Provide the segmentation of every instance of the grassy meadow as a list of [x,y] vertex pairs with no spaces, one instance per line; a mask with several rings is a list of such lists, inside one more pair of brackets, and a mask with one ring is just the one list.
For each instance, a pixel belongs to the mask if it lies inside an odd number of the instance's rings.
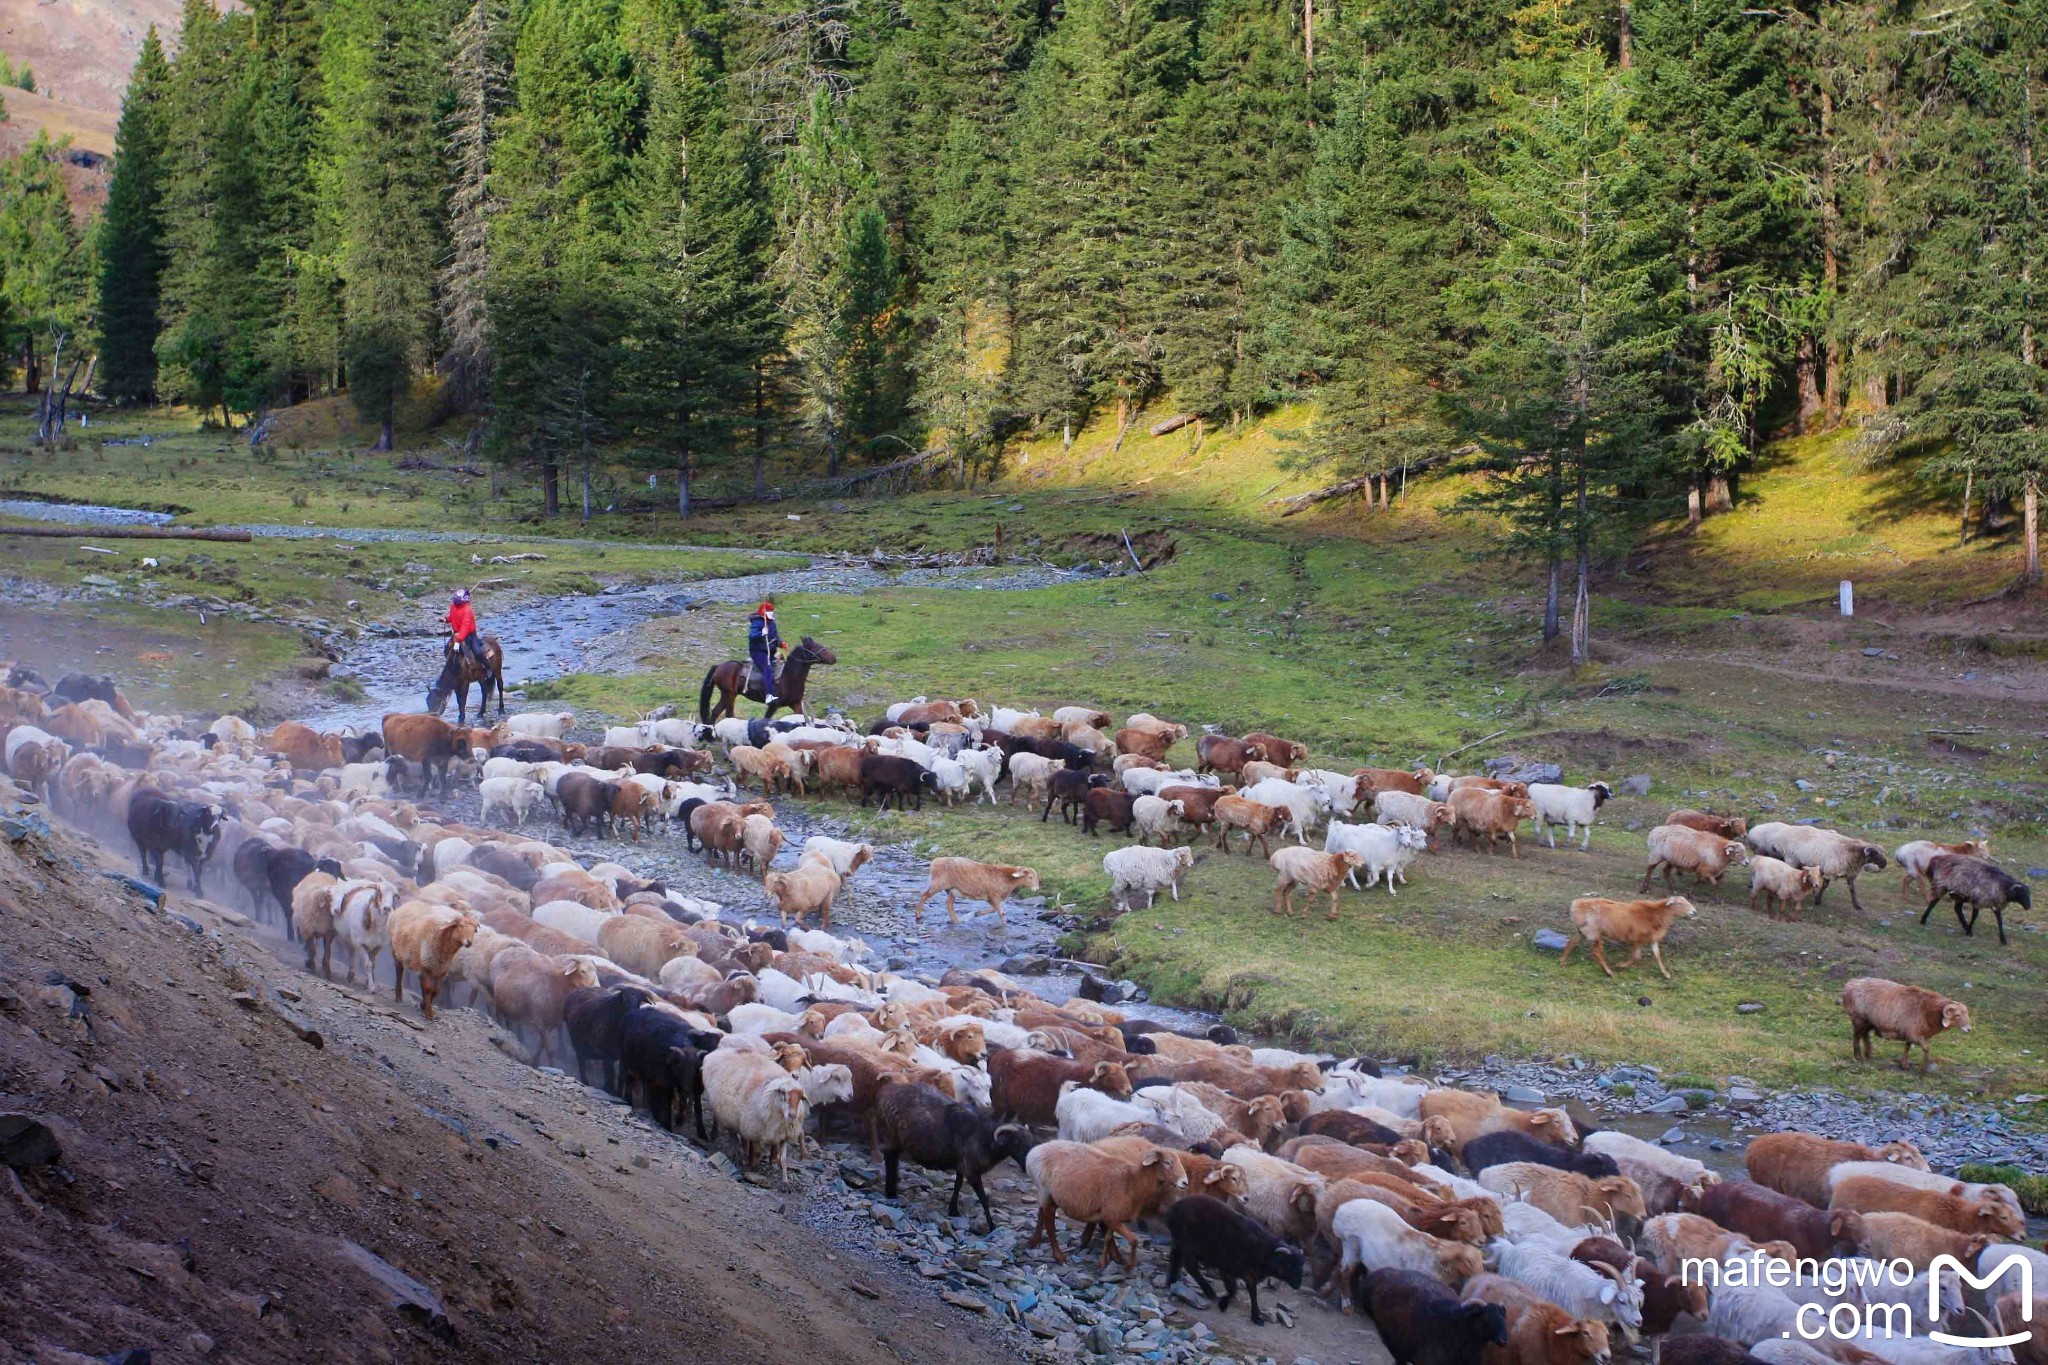
[[[2007,581],[2015,559],[2008,541],[1957,546],[1955,516],[1907,475],[1864,472],[1847,442],[1826,437],[1775,446],[1731,514],[1710,518],[1697,536],[1664,526],[1602,581],[1593,616],[1597,664],[1574,672],[1538,650],[1534,577],[1489,555],[1485,528],[1447,514],[1454,480],[1417,481],[1388,514],[1337,503],[1285,518],[1277,501],[1320,481],[1286,465],[1291,435],[1313,415],[1286,409],[1256,427],[1112,441],[1105,429],[1021,445],[995,487],[722,511],[683,521],[648,507],[538,525],[529,488],[494,499],[488,481],[360,452],[360,434],[308,424],[261,459],[170,414],[137,418],[154,443],[35,453],[0,442],[0,486],[92,501],[179,507],[190,525],[250,521],[489,530],[504,546],[295,542],[121,548],[119,568],[58,541],[12,556],[9,572],[68,588],[92,572],[140,588],[138,556],[159,558],[152,591],[197,590],[335,620],[400,618],[439,606],[421,597],[469,574],[505,576],[517,592],[587,591],[599,583],[744,571],[756,551],[954,550],[999,543],[1012,560],[1119,561],[1127,535],[1147,570],[1020,591],[902,584],[865,593],[783,595],[785,633],[818,635],[842,661],[814,675],[815,694],[862,717],[909,694],[1154,712],[1231,731],[1268,727],[1308,743],[1319,766],[1448,761],[1455,770],[1502,751],[1561,761],[1571,781],[1649,774],[1652,793],[1610,803],[1588,854],[1525,844],[1521,860],[1460,850],[1422,857],[1399,895],[1345,892],[1340,919],[1274,917],[1264,860],[1206,849],[1180,902],[1108,918],[1100,855],[1115,844],[1017,810],[982,807],[851,817],[882,838],[1040,868],[1050,892],[1094,924],[1086,948],[1167,1000],[1204,1005],[1299,1038],[1432,1059],[1495,1053],[1652,1062],[1694,1077],[1999,1095],[2048,1089],[2048,940],[2016,915],[2009,949],[1984,927],[1969,941],[1938,914],[1924,930],[1892,874],[1866,876],[1858,914],[1839,888],[1795,925],[1751,915],[1740,869],[1671,935],[1668,984],[1645,965],[1611,982],[1579,955],[1565,971],[1528,941],[1577,895],[1629,893],[1642,874],[1642,832],[1677,804],[1824,822],[1893,845],[1915,837],[1989,833],[2008,868],[2045,864],[2035,607],[1965,607]],[[1961,996],[1977,1014],[1974,1034],[1940,1040],[1932,1078],[1852,1065],[1836,997],[1842,979],[1865,973],[1899,976]],[[738,620],[696,611],[645,626],[645,671],[558,679],[543,690],[583,713],[629,714],[666,701],[692,706],[704,666],[742,647]],[[178,661],[193,694],[222,691],[208,661]],[[1858,582],[1859,617],[1831,615],[1837,580]],[[471,554],[546,553],[547,560],[477,567]],[[458,463],[432,439],[404,453]],[[644,548],[664,540],[730,548],[693,552]]]

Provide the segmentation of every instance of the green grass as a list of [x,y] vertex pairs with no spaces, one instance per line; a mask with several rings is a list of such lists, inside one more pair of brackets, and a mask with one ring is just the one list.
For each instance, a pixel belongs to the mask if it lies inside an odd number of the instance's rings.
[[[1209,853],[1188,879],[1188,898],[1099,924],[1088,948],[1168,1001],[1207,1006],[1299,1038],[1430,1060],[1493,1052],[1649,1062],[1701,1078],[1995,1094],[2048,1090],[2048,941],[2018,917],[2010,949],[1935,919],[1923,930],[1890,875],[1865,877],[1861,915],[1840,896],[1796,926],[1751,916],[1740,870],[1671,936],[1672,983],[1642,966],[1611,982],[1584,958],[1563,969],[1527,942],[1536,927],[1563,927],[1572,896],[1632,893],[1641,873],[1642,830],[1679,804],[1824,821],[1893,843],[1986,831],[2009,868],[2048,862],[2038,713],[2028,704],[1932,686],[1985,658],[2032,664],[2036,631],[1958,626],[1955,666],[1916,663],[1925,686],[1873,687],[1898,666],[1861,653],[1903,639],[1881,621],[1829,618],[1835,580],[1854,576],[1864,602],[1941,608],[1994,587],[2010,566],[2008,545],[1955,547],[1950,516],[1907,479],[1862,473],[1842,440],[1789,443],[1748,482],[1739,511],[1709,520],[1698,538],[1664,527],[1594,601],[1597,664],[1575,672],[1537,650],[1531,576],[1487,556],[1485,529],[1447,514],[1457,481],[1417,483],[1393,515],[1334,505],[1285,519],[1274,501],[1318,481],[1283,464],[1307,412],[1288,410],[1242,431],[1129,437],[1116,452],[1105,428],[1024,443],[997,487],[725,511],[683,523],[648,510],[536,528],[527,491],[494,501],[484,480],[399,470],[304,416],[300,445],[258,465],[239,444],[172,430],[155,446],[0,457],[0,483],[93,500],[176,502],[196,521],[272,520],[517,529],[504,548],[548,553],[546,564],[472,567],[469,546],[369,546],[342,553],[330,541],[157,548],[159,584],[341,618],[351,598],[386,616],[433,610],[423,593],[490,572],[522,592],[575,591],[594,580],[729,572],[745,558],[547,540],[549,530],[623,542],[677,536],[751,551],[957,550],[1001,542],[1007,556],[1064,563],[1121,560],[1127,534],[1150,571],[1015,593],[898,585],[859,595],[783,595],[784,631],[819,636],[842,660],[814,674],[814,695],[864,717],[912,693],[1041,706],[1078,701],[1302,738],[1323,766],[1430,761],[1479,740],[1453,767],[1505,750],[1558,759],[1574,781],[1651,773],[1654,794],[1611,803],[1589,854],[1527,848],[1521,862],[1464,851],[1424,857],[1401,895],[1345,893],[1340,920],[1274,918],[1264,860]],[[1104,911],[1103,840],[988,807],[878,816],[839,805],[867,830],[941,852],[1032,864],[1054,897],[1092,918]],[[1909,978],[1970,1001],[1976,1031],[1939,1041],[1933,1077],[1850,1064],[1836,994],[1848,975]],[[699,611],[644,627],[647,672],[562,678],[547,689],[582,713],[627,715],[670,700],[692,706],[704,666],[741,650],[738,619]],[[125,594],[142,576],[123,545],[118,567],[70,549],[32,550],[21,573],[112,576]]]

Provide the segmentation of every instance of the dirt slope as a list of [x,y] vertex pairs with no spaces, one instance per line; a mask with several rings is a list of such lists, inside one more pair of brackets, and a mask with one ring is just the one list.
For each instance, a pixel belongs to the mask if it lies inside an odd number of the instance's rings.
[[152,23],[168,46],[175,46],[181,7],[178,0],[39,0],[35,3],[0,6],[0,47],[16,67],[31,66],[39,88],[67,102],[116,114],[133,65]]
[[[778,1216],[778,1197],[720,1176],[699,1156],[572,1083],[501,1055],[478,1016],[457,1010],[422,1032],[388,1003],[282,968],[239,924],[178,891],[160,912],[100,872],[93,851],[59,836],[0,842],[0,1112],[29,1112],[49,1122],[64,1144],[61,1164],[0,1181],[0,1361],[66,1362],[146,1347],[157,1361],[623,1358],[715,1362],[995,1359],[999,1341],[939,1304],[892,1288],[886,1266],[870,1264]],[[445,1325],[405,1308],[346,1253],[350,1241],[427,1285],[445,1305]],[[320,1032],[323,1048],[301,1041],[279,1009]]]

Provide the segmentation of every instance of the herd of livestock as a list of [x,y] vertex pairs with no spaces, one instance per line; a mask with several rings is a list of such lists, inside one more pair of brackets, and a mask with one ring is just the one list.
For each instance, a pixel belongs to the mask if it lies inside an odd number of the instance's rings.
[[[750,1170],[837,1128],[878,1155],[893,1199],[901,1160],[954,1175],[950,1212],[968,1189],[991,1227],[997,1219],[983,1178],[1007,1159],[1024,1170],[1038,1200],[1032,1241],[1063,1261],[1059,1218],[1134,1268],[1148,1221],[1167,1233],[1166,1278],[1218,1276],[1227,1308],[1241,1284],[1257,1322],[1261,1281],[1311,1287],[1358,1310],[1400,1362],[1566,1365],[1607,1361],[1619,1338],[1656,1341],[1666,1363],[2048,1361],[2048,1346],[1946,1346],[1926,1333],[2013,1323],[2023,1304],[1942,1275],[1937,1257],[1981,1270],[2031,1252],[2014,1192],[1933,1174],[1917,1149],[1779,1132],[1750,1144],[1744,1181],[1618,1131],[1581,1131],[1567,1113],[1381,1073],[1374,1064],[1243,1045],[1227,1025],[1183,1032],[1097,1003],[1046,1001],[997,971],[957,969],[932,982],[873,968],[866,944],[830,931],[833,899],[874,853],[869,845],[815,835],[782,870],[774,798],[836,787],[885,804],[940,799],[1028,802],[1038,819],[1135,837],[1103,859],[1117,901],[1177,892],[1196,839],[1261,848],[1276,872],[1275,913],[1303,890],[1337,908],[1341,886],[1394,887],[1437,839],[1515,847],[1522,822],[1586,839],[1609,790],[1389,769],[1316,770],[1303,745],[1276,735],[1200,736],[1192,770],[1168,765],[1185,725],[1070,706],[1049,715],[922,700],[896,706],[866,734],[844,722],[651,719],[578,744],[569,714],[520,714],[486,730],[400,713],[366,736],[138,714],[107,679],[12,669],[0,697],[7,774],[84,830],[128,837],[159,882],[171,857],[201,893],[210,865],[260,918],[275,920],[327,974],[336,944],[370,985],[388,953],[398,999],[412,975],[423,1014],[456,990],[553,1059],[565,1042],[579,1071],[646,1109],[660,1127],[728,1137]],[[1756,901],[1784,912],[1888,860],[1876,846],[1825,830],[1679,810],[1649,834],[1649,869],[1715,883],[1732,862],[1748,861]],[[711,859],[758,874],[782,924],[740,923],[615,861],[586,864],[526,829],[549,810],[571,831],[633,835],[667,823]],[[1915,987],[1865,977],[1842,992],[1860,1056],[1872,1033],[1916,1045],[1969,1022],[1967,1007]],[[2029,900],[1980,845],[1914,843],[1894,855],[1908,879],[1970,911]],[[1692,906],[1676,897],[1573,902],[1573,944],[1623,943],[1662,962],[1663,932]],[[915,913],[935,896],[1002,905],[1039,882],[1033,869],[939,857]],[[424,803],[473,775],[483,807],[476,826],[438,816]],[[1846,1304],[1858,1322],[1911,1325],[1908,1334],[1808,1330]]]

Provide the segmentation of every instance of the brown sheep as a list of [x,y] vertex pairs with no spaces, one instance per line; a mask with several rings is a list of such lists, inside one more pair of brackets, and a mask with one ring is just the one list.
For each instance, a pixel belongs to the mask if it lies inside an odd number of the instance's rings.
[[1678,1274],[1686,1261],[1724,1261],[1728,1256],[1754,1248],[1773,1258],[1791,1264],[1799,1254],[1790,1244],[1781,1240],[1757,1243],[1700,1214],[1683,1212],[1656,1216],[1646,1221],[1639,1239],[1639,1247],[1657,1267],[1666,1274]]
[[1277,1096],[1269,1095],[1243,1100],[1216,1086],[1203,1082],[1180,1082],[1174,1088],[1190,1094],[1223,1119],[1228,1127],[1262,1146],[1286,1123],[1283,1106]]
[[1532,1162],[1510,1162],[1488,1167],[1477,1176],[1482,1187],[1509,1198],[1519,1198],[1569,1226],[1592,1222],[1610,1223],[1625,1236],[1633,1236],[1649,1214],[1639,1185],[1626,1176],[1593,1177]]
[[660,814],[660,802],[656,794],[634,783],[623,782],[612,785],[610,801],[611,826],[615,832],[624,824],[631,826],[633,842],[637,843],[651,820]]
[[1164,801],[1181,803],[1183,807],[1182,820],[1197,832],[1214,823],[1214,808],[1217,801],[1229,793],[1227,789],[1215,787],[1180,785],[1164,787],[1157,795]]
[[1120,754],[1138,755],[1157,762],[1163,763],[1174,741],[1170,734],[1156,731],[1136,730],[1127,727],[1116,731],[1113,737],[1113,743]]
[[299,722],[286,720],[261,740],[263,748],[285,757],[293,769],[300,772],[317,772],[323,769],[341,766],[344,760],[341,736],[320,733]]
[[1254,742],[1221,735],[1206,735],[1197,742],[1198,772],[1215,772],[1239,775],[1247,762],[1269,760],[1270,756],[1263,746]]
[[1299,765],[1308,757],[1309,750],[1307,745],[1264,732],[1253,732],[1243,737],[1245,743],[1255,745],[1264,750],[1264,761],[1276,764],[1283,768],[1289,768]]
[[1232,795],[1218,797],[1212,808],[1216,832],[1216,846],[1228,854],[1230,833],[1235,830],[1244,832],[1246,836],[1246,852],[1249,857],[1254,842],[1270,859],[1271,851],[1267,836],[1285,824],[1289,812],[1283,808]]
[[774,859],[785,840],[785,834],[776,826],[772,815],[747,814],[742,822],[741,855],[743,861],[750,862],[764,879]]
[[1326,919],[1335,921],[1338,917],[1338,893],[1347,875],[1364,864],[1363,854],[1350,850],[1328,853],[1299,846],[1287,846],[1271,854],[1268,861],[1276,874],[1273,914],[1292,915],[1292,897],[1295,886],[1305,887],[1314,894],[1327,894],[1331,903]]
[[1498,838],[1505,837],[1509,843],[1512,857],[1519,859],[1517,831],[1520,821],[1534,817],[1535,807],[1527,797],[1476,787],[1467,787],[1450,793],[1449,805],[1453,813],[1452,842],[1457,845],[1465,834],[1471,834],[1475,848],[1480,834],[1486,837],[1488,855],[1492,856]]
[[434,1004],[443,982],[458,953],[474,940],[481,926],[474,913],[417,901],[407,901],[393,911],[388,922],[389,943],[396,971],[394,997],[403,1003],[403,982],[408,969],[419,978],[422,1015],[430,1021],[434,1016]]
[[1035,1146],[1027,1160],[1027,1172],[1038,1189],[1039,1207],[1036,1228],[1025,1246],[1027,1250],[1050,1238],[1054,1261],[1065,1263],[1057,1235],[1056,1210],[1083,1224],[1101,1224],[1105,1230],[1101,1266],[1106,1267],[1120,1235],[1130,1244],[1126,1265],[1134,1270],[1138,1239],[1125,1225],[1157,1212],[1188,1188],[1188,1175],[1177,1153],[1157,1147],[1133,1164],[1084,1143],[1054,1141]]
[[1447,791],[1453,793],[1462,790],[1482,790],[1500,793],[1511,797],[1524,798],[1529,796],[1528,784],[1520,781],[1487,777],[1479,775],[1464,775],[1448,779]]
[[1380,792],[1395,791],[1424,796],[1434,776],[1427,768],[1411,772],[1398,769],[1366,767],[1352,770],[1352,775],[1358,782],[1358,799],[1361,804],[1369,804]]
[[1752,1138],[1745,1151],[1746,1170],[1753,1181],[1823,1209],[1830,1205],[1829,1170],[1845,1162],[1889,1162],[1916,1171],[1929,1171],[1928,1161],[1911,1142],[1897,1141],[1878,1146],[1827,1138],[1803,1132],[1780,1132]]
[[1687,1212],[1696,1212],[1759,1243],[1776,1240],[1791,1244],[1797,1256],[1823,1260],[1838,1255],[1861,1255],[1865,1237],[1864,1216],[1849,1210],[1825,1211],[1747,1180],[1728,1180],[1686,1195]]
[[1532,1290],[1495,1274],[1484,1273],[1474,1276],[1463,1286],[1463,1300],[1500,1306],[1507,1315],[1507,1346],[1485,1348],[1488,1365],[1602,1365],[1610,1356],[1610,1344],[1605,1323],[1572,1318],[1565,1310],[1541,1298]]
[[1909,1214],[1925,1222],[1959,1233],[2002,1239],[2020,1239],[2026,1234],[2025,1218],[1996,1195],[1972,1199],[1962,1194],[1960,1183],[1950,1192],[1922,1188],[1871,1176],[1852,1175],[1834,1180],[1828,1207],[1850,1209],[1867,1215],[1886,1212]]
[[1662,869],[1667,889],[1673,889],[1673,872],[1692,872],[1696,884],[1710,883],[1717,886],[1730,863],[1746,860],[1749,851],[1745,845],[1683,826],[1663,825],[1652,829],[1647,836],[1648,862],[1639,892],[1648,892],[1654,874]]
[[1681,809],[1670,812],[1664,824],[1682,826],[1719,837],[1725,840],[1740,840],[1748,833],[1748,826],[1745,818],[1737,816],[1723,816],[1691,809]]
[[1848,1216],[1861,1218],[1860,1254],[1882,1261],[1902,1259],[1912,1264],[1917,1272],[1925,1272],[1934,1258],[1943,1255],[1951,1256],[1964,1265],[1974,1267],[1985,1248],[1998,1239],[1987,1235],[1964,1233],[1930,1223],[1909,1213],[1893,1211],[1882,1211]]
[[675,958],[696,955],[695,943],[682,926],[664,916],[658,919],[632,914],[621,914],[605,921],[599,928],[599,945],[605,955],[625,970],[653,980],[659,978],[662,967]]
[[1852,1056],[1859,1060],[1874,1060],[1873,1035],[1906,1043],[1898,1065],[1904,1070],[1916,1043],[1923,1052],[1923,1072],[1931,1068],[1931,1055],[1927,1047],[1932,1038],[1951,1028],[1968,1034],[1972,1027],[1968,1006],[1921,987],[1905,985],[1885,979],[1864,977],[1846,981],[1839,999],[1852,1024]]
[[1576,935],[1568,941],[1559,959],[1562,968],[1581,939],[1589,945],[1592,956],[1610,978],[1616,974],[1604,956],[1603,943],[1606,939],[1633,946],[1632,956],[1621,965],[1625,969],[1639,963],[1644,946],[1649,946],[1660,974],[1668,981],[1672,977],[1661,956],[1661,944],[1675,919],[1693,917],[1697,911],[1688,899],[1675,896],[1657,900],[1619,901],[1595,897],[1583,897],[1573,900],[1569,911]]
[[737,772],[759,784],[765,792],[772,793],[786,790],[796,785],[796,778],[788,761],[761,748],[738,744],[728,751],[728,757]]
[[864,751],[857,747],[842,745],[830,745],[815,750],[814,780],[820,791],[832,788],[848,791],[858,790],[860,783],[860,766]]
[[737,806],[723,802],[708,802],[689,812],[689,831],[701,844],[708,858],[737,871],[742,850],[746,816]]
[[1750,908],[1754,913],[1763,902],[1763,913],[1772,918],[1792,918],[1809,898],[1816,897],[1824,888],[1825,876],[1818,868],[1800,868],[1773,857],[1756,853],[1750,860],[1751,885]]
[[971,900],[985,901],[1001,923],[1003,903],[1012,895],[1026,891],[1034,892],[1041,888],[1038,873],[1031,868],[983,863],[960,857],[942,857],[931,860],[928,885],[915,903],[913,919],[920,919],[925,904],[934,895],[944,891],[949,922],[959,923],[955,908],[956,895]]
[[1132,1093],[1131,1078],[1124,1065],[1115,1062],[1083,1063],[1027,1049],[1007,1048],[992,1051],[986,1060],[991,1083],[991,1108],[1000,1116],[1045,1126],[1055,1125],[1061,1086],[1070,1081],[1117,1099],[1128,1099]]
[[1425,1091],[1418,1104],[1418,1117],[1424,1120],[1439,1116],[1449,1121],[1456,1137],[1458,1150],[1474,1138],[1490,1132],[1513,1130],[1559,1147],[1575,1148],[1580,1138],[1568,1115],[1561,1109],[1518,1110],[1503,1105],[1495,1094],[1447,1088],[1435,1088]]
[[1404,1140],[1387,1149],[1386,1154],[1332,1137],[1317,1135],[1303,1135],[1288,1140],[1275,1151],[1276,1155],[1332,1180],[1377,1175],[1400,1179],[1442,1199],[1451,1193],[1447,1187],[1439,1186],[1411,1168],[1409,1164],[1392,1153],[1399,1152],[1415,1158],[1417,1164],[1428,1162],[1427,1147],[1418,1140]]
[[555,1034],[562,1029],[567,996],[577,988],[600,985],[598,971],[588,960],[546,956],[530,948],[512,947],[501,951],[491,964],[490,994],[500,1014],[515,1030],[523,1025],[533,1027],[539,1034],[539,1055],[551,1061],[555,1054]]

